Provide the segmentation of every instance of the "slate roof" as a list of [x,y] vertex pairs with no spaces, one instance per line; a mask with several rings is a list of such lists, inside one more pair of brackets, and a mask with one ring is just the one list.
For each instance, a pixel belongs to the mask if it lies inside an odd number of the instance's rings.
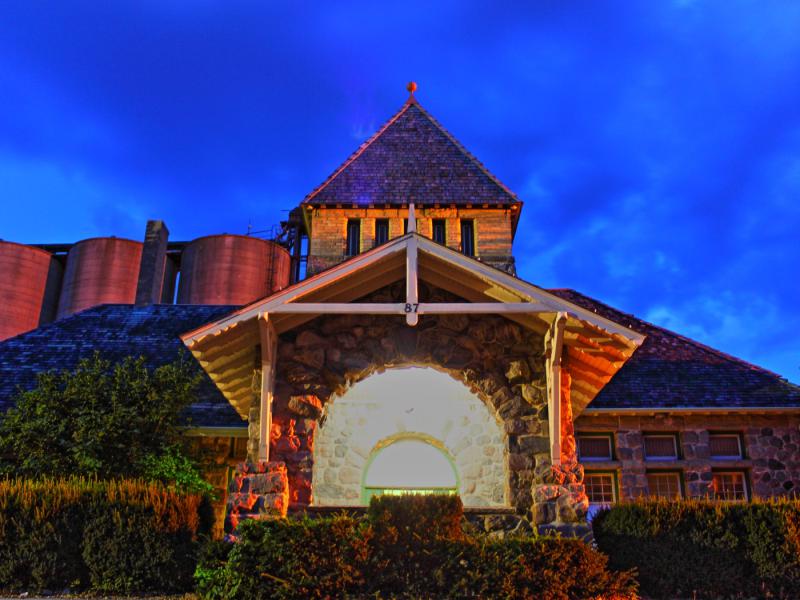
[[154,305],[139,307],[128,305],[109,304],[94,307],[24,334],[0,342],[0,414],[8,410],[18,389],[30,389],[36,385],[36,373],[51,370],[74,369],[82,358],[89,358],[98,350],[103,357],[115,362],[130,356],[144,356],[148,367],[153,368],[174,361],[184,352],[203,376],[198,392],[198,400],[187,410],[187,417],[194,426],[213,427],[245,427],[244,422],[185,348],[178,335],[210,321],[216,320],[238,307],[232,306],[181,305]]
[[412,97],[396,114],[337,169],[331,176],[304,199],[303,203],[312,205],[375,206],[406,204],[412,200],[418,205],[460,205],[471,204],[475,206],[521,204],[518,198],[493,175],[424,109]]
[[653,408],[737,408],[800,407],[800,387],[789,383],[779,375],[632,316],[570,289],[552,289],[551,293],[648,336],[644,342],[591,403],[588,408],[594,409]]
[[[690,408],[800,408],[800,387],[789,383],[777,374],[725,354],[685,337],[641,320],[573,290],[553,289],[551,293],[646,335],[644,343],[591,403],[589,408],[614,409],[638,408],[653,409]],[[231,306],[181,305],[155,305],[140,307],[129,305],[101,305],[0,343],[0,412],[7,410],[17,390],[34,387],[38,372],[54,369],[73,369],[81,358],[91,356],[96,349],[112,361],[142,354],[151,368],[170,362],[186,351],[178,335],[219,319],[238,307]],[[197,400],[186,413],[193,425],[203,427],[245,427],[244,423],[204,372]]]

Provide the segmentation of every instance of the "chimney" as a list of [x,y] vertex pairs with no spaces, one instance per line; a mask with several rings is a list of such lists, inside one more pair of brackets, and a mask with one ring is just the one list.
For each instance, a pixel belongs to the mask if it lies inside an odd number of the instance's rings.
[[162,290],[164,279],[167,245],[169,231],[162,220],[149,220],[147,224],[142,254],[135,302],[136,306],[144,306],[160,302],[162,297]]

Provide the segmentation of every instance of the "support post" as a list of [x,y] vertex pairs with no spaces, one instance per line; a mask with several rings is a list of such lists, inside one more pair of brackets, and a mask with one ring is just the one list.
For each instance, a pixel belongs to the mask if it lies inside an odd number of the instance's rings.
[[[406,251],[406,303],[404,308],[406,315],[407,324],[414,327],[418,322],[419,301],[418,292],[418,250],[416,237],[412,236],[408,241]],[[413,204],[410,208],[409,220],[413,217]]]
[[267,313],[260,313],[258,320],[261,350],[261,364],[262,374],[260,398],[258,461],[269,461],[269,441],[272,417],[272,404],[275,380],[275,369],[277,349],[277,336],[274,326]]
[[555,467],[561,464],[561,421],[562,417],[561,410],[561,363],[563,344],[563,338],[567,317],[566,312],[557,312],[545,339],[545,343],[547,354],[546,358],[548,391],[548,406],[551,462]]

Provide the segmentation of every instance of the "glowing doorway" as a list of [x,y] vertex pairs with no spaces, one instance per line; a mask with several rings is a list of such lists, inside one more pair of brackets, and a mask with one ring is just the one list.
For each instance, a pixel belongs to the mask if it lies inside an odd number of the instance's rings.
[[[373,473],[372,465],[378,460],[387,461],[397,452],[397,465],[422,465],[423,458],[401,459],[406,450],[428,456],[427,461],[450,462],[451,473],[445,481],[441,471],[434,487],[454,485],[466,507],[499,507],[508,505],[507,437],[498,420],[481,399],[460,382],[446,374],[431,368],[396,368],[369,377],[354,385],[339,397],[332,398],[326,407],[324,420],[315,436],[313,472],[313,504],[324,506],[356,506],[365,504],[365,487],[390,490],[402,488],[397,479],[371,479],[386,470],[380,468]],[[425,488],[431,480],[422,480],[408,487]],[[397,445],[401,440],[415,441],[423,446]]]
[[373,495],[425,494],[456,494],[458,489],[457,473],[450,457],[442,450],[419,438],[401,438],[375,451],[367,464],[362,492],[362,501],[367,504]]

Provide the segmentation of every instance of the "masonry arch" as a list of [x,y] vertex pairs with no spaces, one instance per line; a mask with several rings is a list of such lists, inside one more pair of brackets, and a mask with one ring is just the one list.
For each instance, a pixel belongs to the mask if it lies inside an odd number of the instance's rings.
[[[314,444],[313,476],[315,505],[356,506],[365,502],[365,486],[369,468],[381,450],[403,443],[408,450],[414,447],[410,442],[422,443],[441,451],[452,463],[458,493],[467,507],[500,507],[508,505],[508,478],[507,439],[500,422],[481,399],[461,382],[438,370],[428,367],[392,368],[367,377],[328,401]],[[431,487],[436,487],[436,473],[425,472],[435,465],[416,458],[419,480]],[[391,485],[396,472],[382,473],[387,488],[403,487]],[[414,453],[408,452],[408,461],[415,461]],[[403,459],[402,451],[395,459],[395,464]],[[442,487],[447,487],[451,482],[442,480]],[[384,467],[391,470],[391,464]]]

